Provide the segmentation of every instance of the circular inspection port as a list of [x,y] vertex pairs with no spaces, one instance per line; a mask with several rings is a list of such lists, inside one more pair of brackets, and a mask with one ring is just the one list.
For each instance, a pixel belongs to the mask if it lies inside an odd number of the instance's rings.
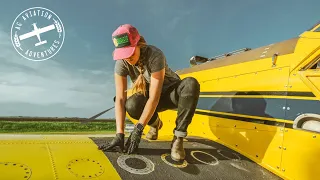
[[[217,150],[218,153],[222,156],[227,159],[236,161],[240,161],[242,159],[235,153],[233,153],[226,151],[221,150]],[[229,157],[232,156],[234,157]]]
[[103,174],[104,172],[104,168],[101,164],[101,163],[95,160],[90,159],[86,158],[82,158],[84,159],[76,159],[72,160],[67,164],[67,168],[71,173],[80,178],[95,178]]
[[0,179],[4,179],[4,180],[8,179],[21,180],[28,180],[31,176],[32,173],[30,168],[24,164],[17,163],[11,162],[0,162]]
[[140,155],[136,155],[132,154],[133,155],[122,155],[118,157],[117,162],[120,167],[125,170],[133,174],[138,174],[142,175],[143,174],[148,174],[154,171],[154,166],[153,162],[145,157]]
[[161,154],[161,159],[167,164],[173,167],[182,168],[188,167],[187,166],[188,164],[186,160],[181,161],[183,162],[179,162],[172,160],[172,159],[170,155],[171,154],[163,154],[162,156]]
[[198,161],[204,164],[210,165],[214,166],[219,164],[219,160],[214,156],[208,153],[201,151],[191,151],[191,156]]

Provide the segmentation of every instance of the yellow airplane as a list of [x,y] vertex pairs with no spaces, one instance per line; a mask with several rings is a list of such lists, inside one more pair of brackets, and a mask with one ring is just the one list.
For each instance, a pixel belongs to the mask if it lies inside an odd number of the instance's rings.
[[[31,179],[35,180],[60,179],[72,180],[81,179],[238,179],[266,179],[311,180],[319,179],[317,171],[320,167],[320,70],[316,67],[320,60],[320,24],[318,23],[295,38],[253,49],[246,48],[210,58],[195,56],[190,59],[191,67],[177,71],[181,78],[193,76],[201,83],[201,93],[196,112],[188,130],[188,137],[184,145],[187,155],[185,161],[177,163],[170,159],[170,144],[172,137],[172,131],[175,125],[176,111],[172,110],[159,113],[161,119],[164,123],[162,128],[159,132],[159,139],[155,141],[147,141],[144,135],[137,155],[129,155],[113,152],[104,152],[97,149],[98,145],[113,139],[114,134],[109,135],[0,135],[0,179]],[[106,110],[88,119],[86,123],[99,116]],[[138,122],[127,114],[128,118],[134,123]],[[132,95],[131,90],[127,90],[128,96]],[[144,131],[149,132],[147,126]]]
[[[188,130],[188,135],[211,140],[227,147],[245,156],[254,162],[280,177],[284,179],[307,180],[320,179],[317,172],[320,168],[320,71],[319,67],[320,59],[320,22],[296,37],[280,42],[253,49],[245,48],[211,58],[195,56],[190,59],[190,68],[183,69],[176,71],[181,78],[193,76],[200,82],[201,91],[196,113]],[[171,136],[175,123],[176,111],[166,111],[159,114],[164,124],[158,135],[165,137]],[[138,122],[134,119],[130,118],[133,123]],[[263,179],[259,176],[252,179]],[[150,129],[146,128],[145,133]]]

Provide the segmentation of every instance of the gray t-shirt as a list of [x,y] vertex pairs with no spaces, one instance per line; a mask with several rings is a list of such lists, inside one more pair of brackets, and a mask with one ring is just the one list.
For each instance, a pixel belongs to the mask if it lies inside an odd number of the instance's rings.
[[[143,64],[145,70],[143,74],[149,86],[150,82],[150,78],[152,72],[153,73],[165,68],[165,75],[163,85],[162,92],[166,91],[170,86],[174,84],[178,81],[180,81],[180,77],[168,67],[166,60],[166,58],[162,51],[158,48],[152,45],[148,45],[145,47],[141,48],[140,53],[140,59]],[[137,63],[136,65],[132,65],[127,62],[128,61],[122,60],[117,60],[115,64],[115,68],[114,69],[115,73],[116,73],[121,76],[127,76],[129,75],[132,82],[135,82],[140,73],[139,72]]]

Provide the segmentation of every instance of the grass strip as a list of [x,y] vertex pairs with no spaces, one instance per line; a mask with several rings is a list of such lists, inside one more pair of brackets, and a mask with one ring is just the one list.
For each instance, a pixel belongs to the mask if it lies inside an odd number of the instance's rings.
[[114,122],[92,122],[85,124],[80,123],[82,122],[31,122],[33,121],[27,122],[24,121],[20,122],[4,121],[0,121],[0,133],[27,133],[38,132],[43,133],[66,132],[71,132],[69,133],[76,132],[78,133],[83,132],[96,132],[94,133],[103,132],[112,132],[116,131],[116,123]]

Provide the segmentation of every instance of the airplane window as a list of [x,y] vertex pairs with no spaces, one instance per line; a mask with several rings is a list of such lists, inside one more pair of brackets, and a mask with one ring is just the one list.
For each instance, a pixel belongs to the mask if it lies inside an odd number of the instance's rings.
[[318,60],[318,62],[313,65],[310,69],[320,69],[320,60]]

